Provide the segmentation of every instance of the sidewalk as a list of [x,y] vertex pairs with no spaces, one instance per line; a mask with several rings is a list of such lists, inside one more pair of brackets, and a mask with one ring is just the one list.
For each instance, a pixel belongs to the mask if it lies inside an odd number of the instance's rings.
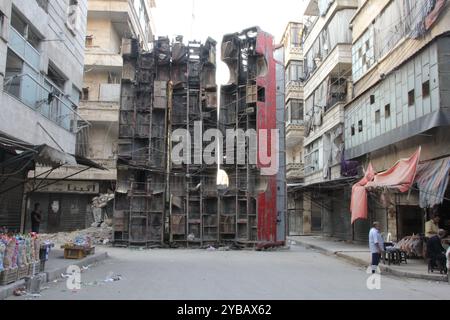
[[[289,238],[289,240],[294,241],[298,245],[317,250],[327,255],[334,256],[344,259],[349,262],[364,268],[370,266],[370,254],[368,246],[353,244],[331,238],[315,236],[294,236]],[[429,274],[427,266],[422,259],[415,260],[413,259],[408,259],[408,264],[392,265],[391,266],[382,264],[380,266],[381,271],[397,276],[403,277],[436,281],[448,281],[447,275],[441,275],[437,273]]]
[[[46,262],[45,268],[44,272],[40,274],[44,280],[44,284],[61,278],[61,274],[65,274],[68,267],[72,265],[75,265],[79,267],[85,267],[90,265],[96,263],[106,260],[108,258],[108,254],[105,248],[96,247],[96,253],[83,259],[79,260],[64,260],[64,251],[56,248],[51,250],[49,257],[49,261]],[[4,286],[0,286],[0,300],[3,300],[13,295],[14,291],[17,289],[25,286],[25,280],[19,280],[12,284]]]

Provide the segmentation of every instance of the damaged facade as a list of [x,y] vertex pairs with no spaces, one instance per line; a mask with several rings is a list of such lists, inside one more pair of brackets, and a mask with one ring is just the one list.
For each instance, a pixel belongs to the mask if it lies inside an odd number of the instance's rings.
[[[263,166],[260,162],[252,167],[247,160],[244,165],[223,165],[230,181],[228,188],[219,190],[217,183],[218,163],[221,157],[217,152],[227,153],[220,148],[225,142],[203,138],[210,129],[221,129],[224,137],[227,128],[281,129],[280,145],[275,158],[284,167],[284,100],[284,95],[277,96],[277,87],[284,87],[284,66],[274,59],[274,51],[279,54],[278,60],[283,61],[282,50],[275,51],[272,36],[256,28],[240,33],[225,36],[222,46],[222,58],[230,66],[231,79],[229,84],[221,88],[222,103],[219,120],[216,78],[216,42],[210,38],[204,43],[192,42],[184,43],[181,36],[171,42],[168,38],[161,37],[155,41],[153,51],[140,51],[132,39],[129,43],[130,50],[124,54],[125,65],[122,85],[119,136],[118,180],[116,194],[114,220],[114,241],[116,245],[146,245],[167,243],[186,246],[199,246],[238,242],[251,245],[262,243],[285,243],[285,174],[283,169],[263,179],[260,172]],[[212,145],[216,146],[212,152],[217,161],[205,163],[202,152]],[[244,151],[246,159],[255,154],[257,147],[251,150],[244,141]],[[184,149],[179,149],[180,143],[184,145]]]
[[[425,221],[435,212],[441,215],[441,227],[449,231],[448,202],[448,183],[450,160],[447,111],[449,98],[448,83],[449,22],[448,1],[423,0],[419,1],[355,1],[321,0],[308,2],[304,22],[306,37],[302,43],[305,75],[304,88],[304,116],[305,128],[304,149],[305,181],[290,182],[290,194],[303,194],[303,234],[318,233],[342,239],[365,242],[372,222],[380,221],[385,234],[395,241],[414,234],[423,234]],[[364,187],[368,192],[367,215],[357,212],[350,213],[352,188],[359,178],[368,173],[369,164],[380,174]],[[399,168],[411,164],[415,179],[407,183],[407,177],[399,175]],[[420,157],[418,165],[413,159],[420,147]],[[402,189],[395,185],[395,179],[404,183]],[[408,192],[402,193],[404,185]]]
[[286,125],[286,176],[289,187],[287,203],[288,209],[288,233],[292,236],[303,234],[303,193],[295,191],[293,186],[304,183],[304,161],[303,157],[304,149],[305,126],[304,117],[304,100],[303,89],[305,76],[304,69],[304,64],[303,45],[306,32],[304,23],[289,22],[283,36],[282,43],[284,47],[285,55],[284,61],[286,74],[285,81]]
[[406,193],[401,193],[391,186],[372,189],[369,193],[369,209],[367,220],[358,220],[355,225],[365,225],[366,232],[371,221],[381,221],[384,233],[390,233],[395,241],[405,237],[424,233],[424,225],[433,212],[441,215],[440,227],[450,231],[448,210],[450,206],[447,187],[448,183],[450,154],[449,139],[449,84],[450,76],[448,60],[450,49],[450,17],[448,1],[421,0],[417,1],[364,1],[352,21],[353,29],[353,47],[352,52],[354,87],[354,98],[345,108],[345,132],[346,158],[358,162],[365,170],[370,162],[377,173],[391,168],[398,160],[410,158],[421,146],[420,160],[415,181]]
[[290,192],[298,198],[303,197],[302,212],[302,234],[319,233],[351,240],[353,233],[350,222],[349,207],[352,177],[356,173],[344,171],[345,165],[343,156],[344,146],[344,106],[351,99],[352,87],[352,69],[351,48],[352,36],[349,26],[350,20],[355,13],[358,5],[358,1],[308,1],[305,12],[304,37],[302,44],[304,67],[303,95],[304,99],[304,183],[291,183]]

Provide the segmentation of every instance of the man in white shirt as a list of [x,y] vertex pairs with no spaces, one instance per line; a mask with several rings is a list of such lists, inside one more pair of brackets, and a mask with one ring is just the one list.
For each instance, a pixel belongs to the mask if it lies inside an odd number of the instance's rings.
[[384,250],[384,242],[382,237],[380,231],[381,226],[379,222],[374,222],[373,224],[373,228],[370,230],[369,235],[369,248],[371,253],[372,259],[372,273],[375,274],[377,270],[379,264]]

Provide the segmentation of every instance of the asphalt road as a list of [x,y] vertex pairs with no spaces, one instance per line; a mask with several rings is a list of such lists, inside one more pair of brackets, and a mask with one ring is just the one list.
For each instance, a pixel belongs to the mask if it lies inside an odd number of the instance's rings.
[[[174,250],[146,250],[142,251],[113,248],[108,248],[110,259],[93,266],[81,274],[82,288],[78,291],[67,290],[65,280],[54,283],[47,284],[40,297],[13,297],[9,299],[72,300],[121,299],[130,300],[216,300],[276,300],[343,299],[347,300],[360,299],[408,299],[450,299],[450,284],[399,278],[381,275],[381,290],[369,290],[366,283],[369,276],[364,269],[352,265],[333,257],[325,256],[317,252],[295,245],[290,250],[266,252],[238,251]],[[122,277],[120,281],[104,282],[113,275]]]

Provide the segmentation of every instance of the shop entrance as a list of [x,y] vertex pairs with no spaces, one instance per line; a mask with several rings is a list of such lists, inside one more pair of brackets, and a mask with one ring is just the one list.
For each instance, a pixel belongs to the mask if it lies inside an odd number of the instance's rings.
[[424,211],[418,206],[407,206],[403,205],[397,207],[398,217],[398,238],[402,239],[405,237],[410,236],[414,234],[424,234],[424,220],[423,222],[424,215]]

